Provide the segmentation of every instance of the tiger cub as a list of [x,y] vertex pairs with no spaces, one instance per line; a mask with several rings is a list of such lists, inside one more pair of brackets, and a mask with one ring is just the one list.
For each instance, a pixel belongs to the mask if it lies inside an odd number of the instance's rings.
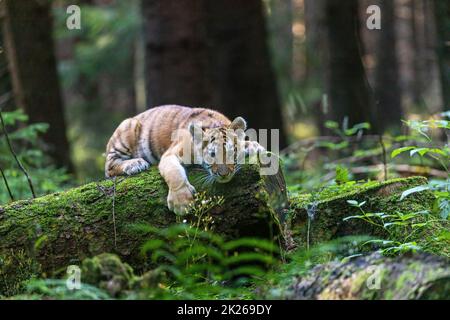
[[106,153],[105,174],[107,178],[122,175],[133,175],[145,170],[152,164],[159,163],[159,170],[169,189],[167,200],[168,208],[178,214],[183,214],[192,200],[195,190],[187,178],[185,167],[194,163],[202,166],[207,171],[209,181],[224,183],[229,182],[239,168],[238,155],[242,149],[244,154],[261,152],[265,149],[254,141],[245,141],[246,122],[242,117],[238,117],[232,121],[217,111],[203,108],[192,108],[175,105],[166,105],[150,109],[132,118],[124,120],[117,128],[107,144]]

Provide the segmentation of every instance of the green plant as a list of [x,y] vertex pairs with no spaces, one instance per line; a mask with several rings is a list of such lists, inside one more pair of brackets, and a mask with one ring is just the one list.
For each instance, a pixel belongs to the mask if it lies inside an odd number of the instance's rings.
[[278,247],[273,243],[262,239],[244,238],[236,240],[226,241],[221,237],[209,231],[200,230],[187,223],[183,224],[177,224],[165,229],[159,229],[145,224],[135,225],[134,228],[152,235],[152,239],[143,244],[141,253],[150,257],[152,263],[158,265],[157,271],[166,273],[166,278],[160,285],[161,291],[156,294],[158,298],[212,298],[251,297],[251,292],[239,287],[249,282],[251,278],[263,276],[266,269],[275,264],[277,260]]
[[[26,168],[32,180],[37,195],[42,195],[60,190],[68,184],[70,177],[64,169],[56,169],[51,163],[49,158],[42,149],[44,149],[38,137],[48,129],[48,124],[40,123],[26,125],[28,117],[20,110],[10,112],[2,112],[3,119],[11,142],[19,160]],[[15,200],[29,198],[31,194],[26,178],[18,166],[9,148],[2,129],[0,132],[0,166],[3,170],[4,177]],[[10,202],[11,198],[8,192],[6,192],[6,185],[4,180],[0,180],[0,204]]]
[[352,215],[344,218],[344,221],[353,220],[361,220],[371,225],[376,229],[387,235],[387,239],[373,239],[364,243],[364,245],[374,245],[378,247],[380,252],[385,255],[390,255],[402,253],[409,251],[426,250],[431,250],[430,246],[437,240],[432,235],[438,234],[436,230],[445,230],[441,222],[428,211],[424,211],[405,213],[399,211],[395,211],[387,213],[379,212],[371,213],[364,210],[365,201],[361,202],[353,200],[348,200],[349,205],[357,209],[359,214]]
[[[218,196],[208,197],[207,193],[204,190],[203,192],[199,192],[194,195],[194,200],[187,209],[187,213],[193,218],[190,221],[190,225],[197,230],[202,229],[200,230],[208,231],[213,229],[214,222],[213,218],[209,213],[212,209],[216,207],[220,207],[224,202],[224,197]],[[180,223],[181,218],[177,217],[178,221],[176,222]]]
[[262,280],[256,280],[254,285],[259,294],[267,298],[278,299],[283,299],[292,284],[292,280],[305,275],[316,266],[333,261],[339,261],[343,263],[353,258],[362,254],[363,246],[361,245],[372,238],[365,236],[346,236],[315,245],[308,249],[299,249],[287,254],[286,258],[287,262],[276,266],[267,273]]
[[450,148],[448,142],[443,147],[434,141],[430,133],[434,130],[444,130],[447,135],[450,128],[450,121],[442,119],[443,120],[426,120],[422,121],[418,120],[410,121],[405,122],[407,126],[416,132],[421,136],[424,137],[426,142],[430,146],[406,146],[393,150],[390,157],[394,158],[404,153],[409,152],[410,157],[418,156],[421,158],[429,158],[436,161],[444,169],[447,174],[447,179],[444,181],[431,181],[428,185],[419,186],[404,192],[401,198],[402,199],[415,193],[427,190],[433,191],[436,197],[436,203],[433,209],[437,213],[444,219],[448,219],[450,214],[450,171],[448,165],[450,162]]
[[104,291],[91,285],[82,283],[79,289],[71,290],[67,287],[66,280],[50,279],[33,279],[27,283],[26,289],[24,294],[15,296],[14,299],[37,300],[47,299],[68,300],[102,300],[111,299],[111,297]]

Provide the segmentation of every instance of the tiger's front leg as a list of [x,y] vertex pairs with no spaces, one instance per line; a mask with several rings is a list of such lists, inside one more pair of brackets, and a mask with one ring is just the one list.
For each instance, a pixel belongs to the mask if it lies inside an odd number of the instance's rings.
[[167,200],[168,208],[178,215],[181,215],[187,213],[188,206],[193,200],[193,194],[195,193],[195,189],[188,181],[185,170],[177,156],[166,152],[162,157],[159,164],[159,170],[167,184],[169,189]]

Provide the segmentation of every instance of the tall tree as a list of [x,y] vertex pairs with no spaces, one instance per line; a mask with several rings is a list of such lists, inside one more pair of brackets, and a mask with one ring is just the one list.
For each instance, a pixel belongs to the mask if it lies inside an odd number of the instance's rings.
[[437,27],[438,43],[437,47],[440,73],[440,77],[443,99],[443,110],[450,110],[450,2],[438,0],[434,0],[434,11],[436,16],[435,19]]
[[263,4],[261,0],[188,0],[168,0],[162,1],[150,0],[142,2],[145,25],[146,49],[146,77],[147,105],[152,106],[169,103],[175,103],[193,106],[205,106],[215,108],[230,117],[241,115],[247,119],[251,128],[280,129],[280,147],[286,146],[286,142],[279,98],[269,55]]
[[292,88],[293,64],[293,10],[293,0],[269,0],[270,12],[270,16],[268,20],[268,24],[270,32],[270,50],[272,58],[274,62],[274,70],[277,75],[279,92],[283,102],[287,101],[290,92]]
[[[442,97],[440,83],[439,64],[438,53],[436,49],[438,46],[437,40],[436,19],[438,16],[434,14],[433,1],[427,0],[412,0],[413,14],[412,21],[413,25],[414,59],[415,76],[414,78],[416,95],[415,100],[417,106],[431,114],[436,113],[442,110]],[[441,1],[446,5],[449,1]]]
[[163,104],[180,104],[192,106],[207,106],[212,105],[212,89],[208,71],[207,39],[205,21],[204,0],[147,0],[142,2],[145,30],[144,34],[146,55],[145,62],[147,105],[151,107]]
[[382,26],[381,30],[377,30],[376,56],[375,79],[375,110],[377,115],[380,115],[382,121],[379,121],[380,131],[385,131],[386,129],[399,128],[403,115],[401,101],[401,93],[399,79],[399,70],[397,58],[397,47],[395,23],[394,1],[390,0],[379,0],[378,3],[380,7],[382,16]]
[[[306,65],[307,81],[311,84],[320,88],[321,92],[324,92],[326,80],[329,78],[328,69],[325,64],[328,58],[329,50],[327,50],[327,35],[326,16],[325,7],[328,0],[305,0],[304,4],[306,37]],[[321,135],[329,134],[328,130],[325,126],[326,121],[330,119],[331,115],[326,104],[323,93],[322,97],[313,104],[312,109],[316,125]]]
[[327,0],[326,7],[327,37],[328,45],[326,67],[328,70],[327,74],[326,89],[331,112],[335,121],[342,122],[345,117],[347,117],[349,126],[363,122],[370,122],[376,127],[378,123],[374,123],[372,113],[373,100],[369,91],[367,80],[361,58],[359,45],[360,41],[358,11],[358,0],[349,0],[343,1]]
[[305,0],[304,6],[306,41],[306,66],[308,75],[306,76],[309,78],[316,77],[320,79],[311,79],[314,81],[318,81],[322,83],[325,77],[326,68],[322,65],[325,59],[324,54],[326,54],[326,40],[327,34],[325,10],[326,0]]
[[64,117],[63,103],[60,91],[60,86],[58,77],[52,32],[51,0],[29,0],[25,1],[5,0],[2,2],[4,14],[3,25],[3,31],[10,70],[12,78],[14,98],[16,105],[25,109],[31,123],[44,122],[49,124],[49,129],[42,137],[48,148],[48,153],[53,158],[56,165],[60,167],[66,167],[69,171],[73,170],[70,154],[70,149],[66,134],[66,125]]
[[284,127],[279,96],[268,50],[266,24],[263,4],[261,0],[219,0],[209,1],[205,0],[208,23],[209,40],[212,44],[210,49],[212,79],[217,89],[218,101],[218,109],[232,117],[240,115],[247,119],[251,128],[260,129],[280,129],[280,147],[286,146],[287,142]]
[[[4,48],[0,46],[0,111],[10,111],[12,108],[12,96],[11,79],[10,74],[8,68],[8,64],[5,53]],[[0,32],[0,44],[4,43],[3,36]]]

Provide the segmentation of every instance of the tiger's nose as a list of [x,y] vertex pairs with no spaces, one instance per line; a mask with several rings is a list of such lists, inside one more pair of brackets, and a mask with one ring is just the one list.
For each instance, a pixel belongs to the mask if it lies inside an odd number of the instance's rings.
[[227,176],[229,172],[228,168],[225,166],[219,166],[217,172],[218,175],[222,177]]

